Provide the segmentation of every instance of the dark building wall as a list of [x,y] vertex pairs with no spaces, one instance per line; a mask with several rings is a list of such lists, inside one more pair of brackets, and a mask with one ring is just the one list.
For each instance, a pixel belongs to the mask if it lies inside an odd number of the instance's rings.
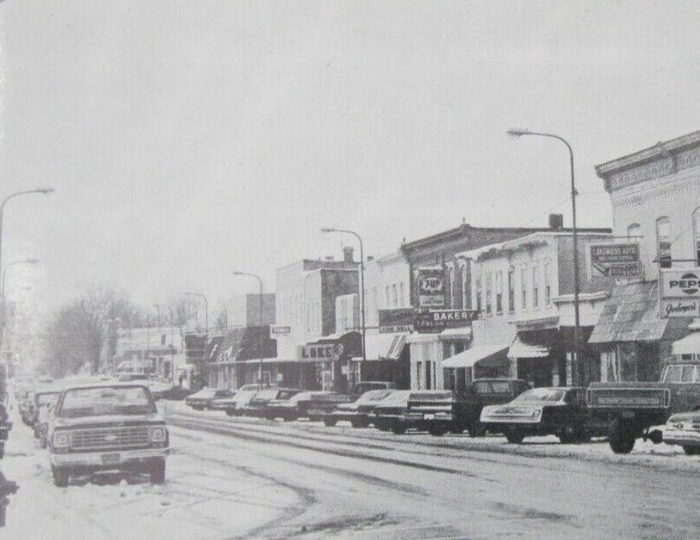
[[[246,297],[246,316],[247,326],[260,326],[261,322],[259,317],[260,309],[260,300],[258,294],[248,294]],[[271,293],[265,293],[263,296],[262,325],[270,325],[275,323],[275,294]]]
[[335,308],[336,298],[342,295],[359,293],[359,272],[356,270],[337,270],[325,269],[321,271],[321,287],[322,331],[323,335],[327,335],[335,333]]

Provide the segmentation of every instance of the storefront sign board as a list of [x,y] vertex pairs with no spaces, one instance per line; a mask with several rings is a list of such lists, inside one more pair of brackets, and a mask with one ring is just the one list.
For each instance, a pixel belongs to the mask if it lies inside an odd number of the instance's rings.
[[629,279],[640,278],[642,273],[639,244],[638,243],[617,243],[593,244],[589,246],[590,266],[591,278],[620,278]]

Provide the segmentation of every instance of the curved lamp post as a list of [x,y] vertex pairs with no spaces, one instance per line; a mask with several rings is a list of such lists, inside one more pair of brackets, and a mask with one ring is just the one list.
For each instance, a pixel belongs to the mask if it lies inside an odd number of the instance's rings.
[[[360,250],[360,300],[361,322],[362,356],[363,363],[366,361],[366,337],[365,294],[364,258],[364,251],[362,237],[356,232],[351,230],[332,227],[321,227],[321,232],[326,233],[330,233],[334,232],[345,233],[352,235],[358,239]],[[350,357],[348,364],[348,379],[350,379],[352,362]]]
[[231,272],[235,276],[246,276],[255,278],[259,284],[259,327],[260,325],[259,334],[259,367],[258,382],[259,388],[262,388],[263,360],[264,354],[263,350],[264,342],[262,330],[263,326],[263,280],[257,275],[252,273],[235,271]]
[[578,241],[576,211],[576,198],[578,193],[575,187],[574,164],[574,155],[571,145],[561,136],[554,134],[538,132],[533,132],[527,129],[511,129],[507,131],[508,135],[518,138],[522,136],[535,136],[551,138],[555,139],[563,143],[568,149],[570,160],[570,177],[572,206],[573,250],[574,282],[574,312],[575,316],[574,339],[574,359],[573,363],[574,381],[574,385],[582,385],[585,381],[585,375],[582,363],[581,364],[579,357],[580,323],[579,298],[580,289],[578,255]]

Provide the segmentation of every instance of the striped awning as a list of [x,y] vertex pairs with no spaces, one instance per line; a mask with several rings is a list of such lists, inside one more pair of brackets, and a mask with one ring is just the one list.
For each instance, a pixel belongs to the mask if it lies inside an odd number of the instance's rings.
[[365,339],[366,352],[365,356],[367,360],[398,360],[402,353],[406,342],[407,333],[388,333],[382,334],[367,335]]

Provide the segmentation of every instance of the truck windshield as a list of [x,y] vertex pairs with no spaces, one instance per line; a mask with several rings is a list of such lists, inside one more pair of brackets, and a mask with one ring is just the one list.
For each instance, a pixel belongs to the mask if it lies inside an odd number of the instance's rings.
[[156,406],[143,387],[96,387],[94,388],[78,388],[65,390],[60,409],[56,412],[58,417],[77,417],[111,415],[147,414],[156,412]]

